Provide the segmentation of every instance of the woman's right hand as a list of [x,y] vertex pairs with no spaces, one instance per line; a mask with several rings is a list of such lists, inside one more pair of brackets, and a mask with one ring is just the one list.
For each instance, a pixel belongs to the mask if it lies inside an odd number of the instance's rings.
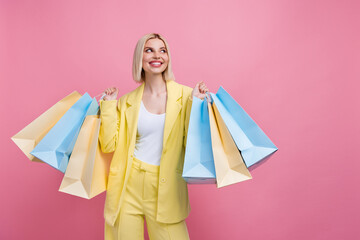
[[110,87],[112,88],[108,88],[103,92],[107,95],[103,98],[105,101],[112,100],[116,100],[117,98],[118,93],[118,89],[115,87]]

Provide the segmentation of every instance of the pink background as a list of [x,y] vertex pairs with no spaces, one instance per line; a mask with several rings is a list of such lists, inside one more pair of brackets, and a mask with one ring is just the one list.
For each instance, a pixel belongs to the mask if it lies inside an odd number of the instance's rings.
[[189,191],[192,210],[187,222],[191,239],[257,239],[360,239],[359,218],[360,214],[359,173],[360,162],[356,150],[359,145],[360,100],[357,95],[359,91],[360,64],[359,1],[233,0],[211,1],[109,1],[58,1],[54,0],[28,1],[0,0],[0,41],[1,117],[0,208],[0,239],[103,239],[103,208],[105,193],[89,201],[62,193],[58,189],[63,175],[45,164],[31,163],[9,138],[15,134],[59,100],[74,90],[94,96],[111,86],[119,86],[121,95],[137,87],[131,78],[132,55],[137,40],[146,33],[159,32],[167,38],[172,53],[174,72],[178,82],[193,87],[199,80],[204,80],[213,93],[221,85],[240,103],[278,147],[279,151],[264,165],[252,172],[253,180],[218,189],[213,185],[189,185]]

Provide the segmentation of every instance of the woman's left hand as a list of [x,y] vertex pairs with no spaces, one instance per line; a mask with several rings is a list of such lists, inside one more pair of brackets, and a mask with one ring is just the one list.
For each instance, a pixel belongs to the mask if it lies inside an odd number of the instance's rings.
[[191,98],[195,96],[196,97],[202,99],[204,99],[206,95],[207,91],[208,93],[209,91],[207,87],[203,81],[202,81],[198,83],[197,83],[194,88],[192,92]]

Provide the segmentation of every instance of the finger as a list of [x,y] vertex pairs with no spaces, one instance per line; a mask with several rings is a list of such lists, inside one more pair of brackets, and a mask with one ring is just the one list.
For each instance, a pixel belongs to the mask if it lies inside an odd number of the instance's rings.
[[208,87],[204,84],[204,87],[205,91],[209,91]]

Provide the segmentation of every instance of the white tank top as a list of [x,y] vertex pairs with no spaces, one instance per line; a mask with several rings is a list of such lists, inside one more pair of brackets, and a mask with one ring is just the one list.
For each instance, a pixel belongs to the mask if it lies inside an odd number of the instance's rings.
[[163,145],[163,138],[165,119],[165,113],[161,114],[155,114],[148,112],[141,100],[141,103],[138,121],[137,130],[136,141],[134,153],[134,157],[140,160],[153,165],[160,165],[160,161],[162,152]]

